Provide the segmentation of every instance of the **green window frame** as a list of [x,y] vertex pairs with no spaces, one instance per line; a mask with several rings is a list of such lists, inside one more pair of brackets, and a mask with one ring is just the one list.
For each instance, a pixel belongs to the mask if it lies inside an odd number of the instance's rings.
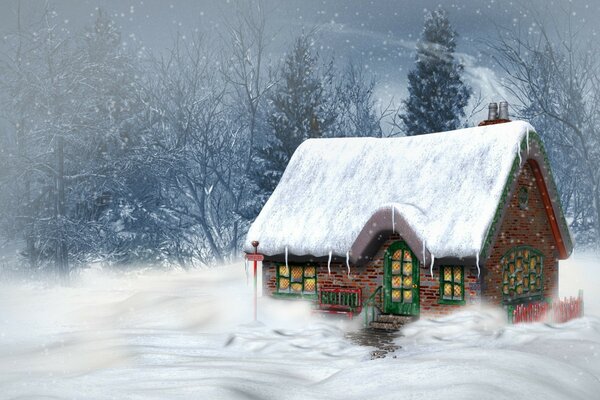
[[317,265],[313,264],[288,264],[282,263],[276,265],[276,286],[277,290],[274,294],[278,296],[284,296],[308,298],[317,298]]
[[538,250],[529,246],[517,246],[508,251],[500,260],[500,264],[502,272],[501,280],[502,284],[501,291],[503,296],[504,302],[508,304],[526,302],[532,300],[540,300],[543,296],[543,263],[544,255]]
[[457,304],[461,305],[465,304],[464,295],[464,266],[460,265],[442,265],[439,272],[440,278],[439,304]]

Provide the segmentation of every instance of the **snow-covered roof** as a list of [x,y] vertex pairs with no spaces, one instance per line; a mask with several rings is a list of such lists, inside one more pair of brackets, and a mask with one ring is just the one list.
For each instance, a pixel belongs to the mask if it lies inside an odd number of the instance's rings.
[[[259,251],[265,255],[292,254],[297,256],[308,255],[318,257],[332,254],[343,257],[349,252],[354,262],[353,247],[361,232],[380,233],[382,220],[373,216],[389,215],[386,228],[414,238],[412,249],[425,261],[431,257],[479,257],[515,159],[522,156],[521,143],[535,129],[525,121],[506,123],[410,137],[390,138],[328,138],[307,140],[296,150],[277,187],[249,230],[244,248],[248,252],[252,251],[251,240],[260,241]],[[424,248],[414,248],[416,241]]]

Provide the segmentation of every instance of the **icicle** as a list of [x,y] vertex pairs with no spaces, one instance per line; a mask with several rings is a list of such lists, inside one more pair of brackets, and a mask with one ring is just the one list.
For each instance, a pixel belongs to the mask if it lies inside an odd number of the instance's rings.
[[431,255],[431,259],[430,270],[430,276],[433,277],[433,269],[435,257],[432,253]]
[[286,268],[289,272],[288,259],[288,248],[286,245],[285,250],[285,260]]
[[331,266],[332,255],[332,251],[329,251],[328,266],[327,264],[328,271],[329,276],[331,273],[330,264]]
[[424,267],[425,265],[426,260],[425,257],[425,249],[426,245],[425,240],[423,240],[422,255],[422,260]]
[[527,154],[528,156],[530,151],[529,138],[529,130],[527,130],[526,137]]
[[348,273],[348,277],[350,277],[350,271],[349,256],[349,252],[347,252],[346,255],[346,262]]
[[245,271],[246,281],[246,285],[248,285],[249,281],[248,264],[248,259],[245,258]]
[[517,149],[519,158],[519,165],[521,164],[522,160],[521,150],[520,143],[517,145]]
[[394,213],[395,209],[393,205],[391,206],[392,210],[392,225],[393,233],[395,233],[395,211]]
[[479,257],[479,252],[477,252],[476,257],[476,264],[478,273],[477,277],[479,278],[480,274]]

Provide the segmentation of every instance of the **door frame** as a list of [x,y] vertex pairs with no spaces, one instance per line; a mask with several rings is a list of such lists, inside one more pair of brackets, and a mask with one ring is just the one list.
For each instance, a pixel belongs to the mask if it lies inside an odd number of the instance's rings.
[[[384,280],[383,285],[384,291],[383,312],[391,314],[419,316],[420,312],[420,264],[415,254],[404,241],[400,240],[391,244],[385,252],[384,257]],[[412,259],[412,303],[398,302],[392,302],[392,274],[391,270],[392,262],[392,254],[398,250],[409,251]]]

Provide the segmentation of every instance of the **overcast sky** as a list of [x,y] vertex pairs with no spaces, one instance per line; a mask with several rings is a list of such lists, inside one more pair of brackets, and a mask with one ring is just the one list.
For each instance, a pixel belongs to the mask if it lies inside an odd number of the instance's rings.
[[[409,0],[266,0],[265,4],[269,17],[269,28],[277,34],[271,49],[275,58],[279,56],[303,27],[319,27],[320,54],[334,56],[339,60],[350,58],[365,65],[378,79],[378,94],[385,102],[392,98],[398,101],[406,96],[406,75],[413,63],[415,42],[421,33],[424,11],[441,5],[448,11],[452,24],[460,36],[458,49],[466,66],[466,78],[477,92],[481,91],[487,102],[507,96],[499,85],[499,72],[487,53],[485,42],[496,38],[496,26],[527,28],[531,23],[531,14],[527,9],[536,9],[543,13],[567,8],[581,27],[588,21],[600,21],[600,1],[534,0],[521,1],[493,0],[455,0],[451,1]],[[59,14],[61,20],[74,31],[93,22],[95,9],[99,7],[109,12],[119,24],[127,41],[138,46],[143,46],[155,52],[164,51],[178,32],[184,34],[195,29],[213,31],[218,30],[223,20],[231,11],[232,3],[226,0],[139,0],[135,1],[113,0],[54,0],[49,2]],[[0,0],[0,30],[11,30],[16,24],[15,12],[17,0]],[[45,0],[22,0],[23,8],[30,11],[43,8]]]

